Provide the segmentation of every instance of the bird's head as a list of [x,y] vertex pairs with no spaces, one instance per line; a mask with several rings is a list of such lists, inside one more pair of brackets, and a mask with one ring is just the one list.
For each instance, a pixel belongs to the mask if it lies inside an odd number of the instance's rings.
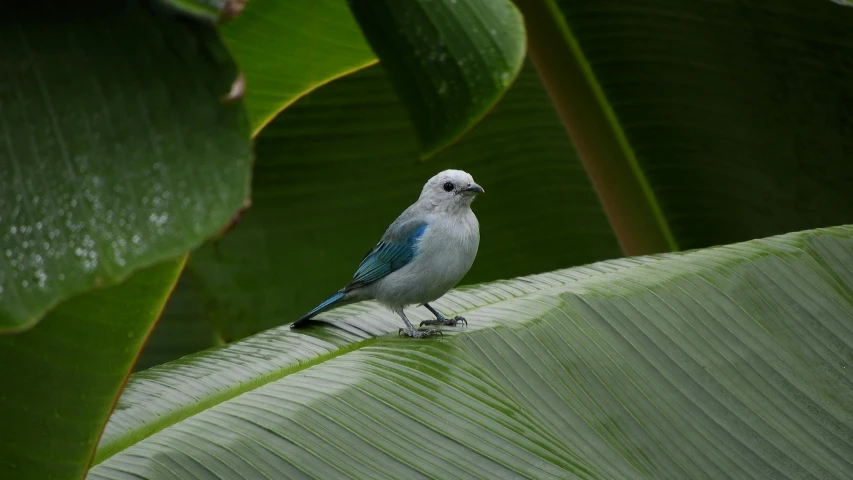
[[442,171],[428,180],[423,189],[419,200],[437,208],[455,209],[461,206],[469,206],[477,194],[484,193],[484,189],[476,183],[471,175],[464,171],[451,169]]

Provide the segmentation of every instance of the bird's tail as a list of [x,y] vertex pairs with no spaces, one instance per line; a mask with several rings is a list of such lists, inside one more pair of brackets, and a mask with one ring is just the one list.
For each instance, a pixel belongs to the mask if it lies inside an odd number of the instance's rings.
[[345,297],[346,293],[339,291],[324,301],[290,325],[291,328],[298,327],[312,318],[316,315],[336,305]]

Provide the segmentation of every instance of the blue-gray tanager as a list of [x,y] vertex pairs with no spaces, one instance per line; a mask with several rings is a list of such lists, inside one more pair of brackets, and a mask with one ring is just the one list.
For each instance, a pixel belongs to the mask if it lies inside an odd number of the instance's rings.
[[468,324],[462,316],[447,318],[428,304],[443,295],[456,285],[470,269],[477,254],[480,236],[478,221],[470,207],[476,195],[485,192],[468,173],[460,170],[445,170],[432,177],[425,185],[417,201],[403,212],[388,228],[379,242],[364,257],[351,281],[344,287],[295,322],[290,327],[296,327],[329,308],[357,301],[375,299],[401,316],[406,326],[399,333],[418,338],[427,336],[440,331],[434,328],[417,331],[404,313],[404,307],[417,304],[424,305],[437,319],[422,322],[421,325],[443,325],[454,326],[461,322]]

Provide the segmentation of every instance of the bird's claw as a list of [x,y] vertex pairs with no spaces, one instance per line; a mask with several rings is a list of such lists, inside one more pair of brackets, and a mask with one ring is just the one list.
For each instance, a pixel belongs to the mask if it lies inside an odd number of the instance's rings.
[[451,319],[443,317],[432,320],[426,320],[421,322],[419,326],[437,325],[456,326],[459,322],[463,323],[466,327],[468,326],[467,321],[463,316],[457,316]]
[[443,332],[437,329],[432,328],[423,330],[414,329],[406,328],[399,328],[399,335],[407,336],[413,338],[425,338],[437,333],[443,336]]

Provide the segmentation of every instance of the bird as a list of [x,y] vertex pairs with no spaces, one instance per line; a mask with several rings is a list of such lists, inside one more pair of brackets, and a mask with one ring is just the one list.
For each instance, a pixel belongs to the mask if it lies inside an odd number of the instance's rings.
[[484,189],[476,183],[470,174],[461,170],[450,169],[439,172],[426,182],[416,202],[403,211],[387,229],[379,241],[363,258],[349,283],[293,323],[290,328],[298,328],[318,314],[334,307],[355,302],[374,299],[400,316],[405,324],[398,332],[408,337],[423,338],[441,332],[438,328],[416,329],[405,314],[404,308],[413,305],[423,305],[434,315],[435,319],[421,322],[420,326],[455,326],[461,322],[467,326],[467,321],[463,316],[446,317],[430,305],[456,285],[468,272],[476,257],[480,240],[479,223],[470,206],[478,194],[484,193]]

